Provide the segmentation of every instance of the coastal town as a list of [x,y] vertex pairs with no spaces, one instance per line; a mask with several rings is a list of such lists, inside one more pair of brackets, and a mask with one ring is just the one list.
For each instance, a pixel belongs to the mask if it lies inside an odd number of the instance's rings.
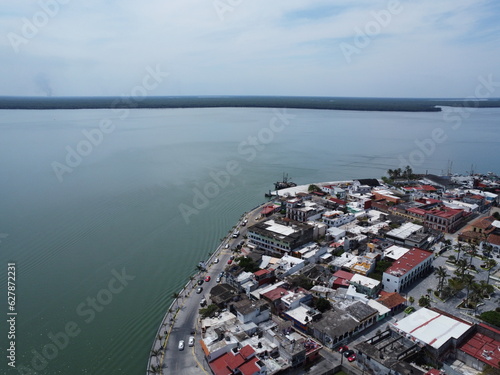
[[207,261],[198,263],[198,272],[174,298],[155,338],[148,363],[148,373],[159,374],[271,375],[276,374],[408,374],[423,375],[500,374],[500,248],[500,177],[492,173],[461,175],[417,175],[408,167],[403,170],[389,170],[386,177],[319,183],[297,186],[291,183],[267,194],[269,201],[245,214]]

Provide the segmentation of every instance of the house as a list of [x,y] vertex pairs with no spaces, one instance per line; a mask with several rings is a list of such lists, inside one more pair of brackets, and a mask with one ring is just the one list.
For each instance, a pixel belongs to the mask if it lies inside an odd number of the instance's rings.
[[388,292],[381,290],[379,294],[377,301],[386,307],[391,310],[391,314],[393,314],[405,307],[406,299],[397,292]]
[[494,232],[497,228],[493,224],[495,219],[492,215],[487,217],[479,218],[471,222],[464,230],[460,232],[458,237],[459,241],[471,243],[476,245],[488,239],[488,236]]
[[379,291],[381,290],[382,284],[380,281],[358,274],[354,274],[348,282],[351,285],[353,285],[358,293],[361,293],[371,297],[377,296]]
[[233,348],[219,357],[209,362],[209,366],[215,375],[230,375],[234,374],[251,375],[263,375],[267,374],[267,370],[264,364],[255,354],[255,350],[249,345],[247,345],[238,350],[238,348]]
[[210,299],[212,303],[223,309],[229,302],[233,301],[237,294],[237,289],[230,285],[225,283],[214,286],[210,291]]
[[230,307],[230,311],[234,311],[237,318],[239,322],[243,324],[252,323],[256,325],[262,322],[267,320],[271,318],[270,311],[270,307],[264,300],[253,301],[247,298],[244,298],[239,301],[231,303]]
[[399,292],[407,287],[427,273],[431,270],[433,258],[432,253],[418,248],[413,248],[402,256],[396,261],[384,272],[382,281],[384,290],[388,292]]

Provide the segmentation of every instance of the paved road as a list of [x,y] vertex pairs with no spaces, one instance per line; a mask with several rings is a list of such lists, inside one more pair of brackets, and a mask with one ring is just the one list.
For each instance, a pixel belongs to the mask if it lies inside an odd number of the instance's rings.
[[[198,326],[198,312],[200,308],[200,302],[203,297],[208,298],[210,289],[215,286],[217,277],[225,268],[229,259],[233,255],[232,251],[243,238],[249,226],[259,221],[261,206],[246,215],[249,223],[245,226],[241,226],[241,220],[236,228],[241,232],[237,239],[230,235],[206,263],[207,270],[199,273],[187,286],[174,305],[174,310],[179,306],[178,310],[172,325],[168,324],[164,355],[158,357],[158,362],[163,365],[162,374],[182,374],[191,375],[210,374],[199,342],[201,338]],[[202,283],[203,292],[197,295],[196,290],[199,286],[197,282],[200,278],[204,278],[210,275],[211,281]],[[188,341],[194,329],[195,343],[194,347],[188,347]],[[178,350],[179,340],[184,340],[185,344],[184,350]],[[156,349],[161,345],[158,341]],[[218,258],[218,263],[213,261]],[[153,364],[158,363],[154,359]]]

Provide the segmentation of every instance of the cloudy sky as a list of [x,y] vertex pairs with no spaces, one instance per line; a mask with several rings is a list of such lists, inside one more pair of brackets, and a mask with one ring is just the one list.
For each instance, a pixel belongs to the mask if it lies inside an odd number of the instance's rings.
[[403,97],[466,97],[472,95],[480,77],[491,75],[500,82],[500,0],[387,0],[283,0],[279,1],[259,0],[98,0],[76,1],[67,0],[3,1],[0,17],[0,95],[75,96],[128,95],[152,70],[161,71],[161,78],[150,95],[293,95]]

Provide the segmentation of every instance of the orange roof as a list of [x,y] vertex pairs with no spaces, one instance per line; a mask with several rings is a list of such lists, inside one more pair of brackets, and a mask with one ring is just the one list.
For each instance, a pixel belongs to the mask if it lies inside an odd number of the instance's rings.
[[398,293],[396,292],[391,293],[383,291],[380,292],[381,296],[377,301],[384,305],[386,307],[390,309],[391,309],[400,305],[406,302],[406,299]]

